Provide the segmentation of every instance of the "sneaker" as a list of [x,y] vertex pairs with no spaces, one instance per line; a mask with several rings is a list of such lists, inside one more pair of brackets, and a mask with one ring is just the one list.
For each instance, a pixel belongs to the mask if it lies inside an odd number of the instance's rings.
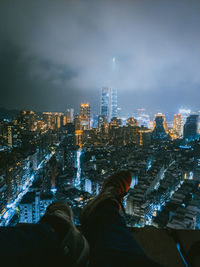
[[56,235],[58,240],[59,246],[59,252],[61,255],[62,259],[66,262],[67,266],[83,266],[87,263],[89,256],[89,246],[87,241],[83,235],[79,231],[76,227],[74,223],[74,218],[73,213],[70,207],[64,202],[54,202],[47,207],[45,214],[41,219],[40,222],[49,225],[51,229]]
[[87,204],[82,211],[79,218],[81,223],[83,224],[90,216],[102,202],[109,199],[113,201],[118,205],[118,207],[119,211],[121,206],[122,208],[122,202],[125,195],[127,194],[131,184],[132,178],[130,172],[126,171],[123,170],[116,173],[106,179],[104,183],[101,191],[97,197],[96,197]]

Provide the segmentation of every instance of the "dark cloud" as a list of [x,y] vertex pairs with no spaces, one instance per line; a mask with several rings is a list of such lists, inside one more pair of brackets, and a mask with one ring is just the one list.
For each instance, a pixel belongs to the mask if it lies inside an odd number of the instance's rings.
[[[144,106],[152,110],[161,109],[176,112],[179,106],[183,105],[199,109],[200,65],[200,37],[199,33],[200,23],[200,2],[193,0],[170,0],[166,1],[154,0],[109,0],[94,1],[90,0],[43,0],[39,1],[23,0],[14,1],[8,0],[0,0],[0,79],[1,97],[0,106],[11,108],[33,108],[39,110],[63,110],[68,107],[74,106],[78,109],[80,101],[90,101],[94,110],[98,113],[100,87],[106,85],[117,88],[119,96],[119,102],[122,109],[132,112],[137,107]],[[114,67],[112,61],[112,57],[117,59]]]

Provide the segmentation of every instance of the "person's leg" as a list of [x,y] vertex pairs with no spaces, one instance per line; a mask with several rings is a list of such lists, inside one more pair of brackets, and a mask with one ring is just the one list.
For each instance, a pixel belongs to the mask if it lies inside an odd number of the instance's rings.
[[45,266],[47,262],[51,267],[55,261],[53,256],[57,254],[58,247],[56,234],[52,232],[49,226],[45,224],[24,224],[18,227],[0,227],[0,257],[2,265],[3,266]]
[[107,179],[100,194],[85,207],[80,216],[80,220],[82,224],[82,230],[90,245],[91,257],[90,256],[91,266],[107,266],[111,267],[118,266],[158,266],[149,260],[127,227],[123,218],[119,213],[119,204],[124,196],[128,191],[131,182],[129,172],[122,171]]
[[16,227],[4,227],[0,228],[0,257],[2,266],[42,266],[64,266],[82,266],[87,262],[89,254],[89,247],[87,241],[77,229],[74,224],[72,211],[66,203],[62,202],[55,202],[48,207],[45,214],[38,224],[22,224]]
[[125,222],[121,215],[119,214],[118,207],[115,202],[110,200],[106,200],[99,205],[97,210],[92,215],[87,222],[82,225],[82,229],[84,234],[88,240],[91,250],[91,266],[117,266],[116,264],[123,266],[131,266],[135,263],[139,261],[141,263],[145,260],[146,263],[147,258],[145,254],[133,237],[133,236],[129,229],[126,227]]

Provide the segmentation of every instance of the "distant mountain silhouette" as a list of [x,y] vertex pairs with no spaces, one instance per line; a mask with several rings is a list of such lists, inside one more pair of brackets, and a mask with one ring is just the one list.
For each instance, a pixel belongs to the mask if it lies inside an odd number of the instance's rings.
[[13,119],[17,118],[17,113],[18,115],[19,110],[9,110],[5,108],[0,107],[0,119]]

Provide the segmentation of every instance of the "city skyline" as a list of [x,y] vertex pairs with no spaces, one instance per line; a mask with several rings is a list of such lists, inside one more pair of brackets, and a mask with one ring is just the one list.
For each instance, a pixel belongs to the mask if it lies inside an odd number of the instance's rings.
[[[138,122],[141,122],[146,120],[150,121],[154,120],[156,115],[158,114],[162,114],[165,116],[168,123],[172,123],[174,120],[174,116],[178,115],[182,115],[184,124],[186,122],[186,118],[190,115],[196,115],[200,116],[200,110],[195,110],[182,107],[178,108],[175,112],[171,111],[162,112],[162,109],[155,109],[155,111],[149,110],[145,108],[135,108],[130,111],[123,113],[121,111],[121,107],[118,106],[116,110],[118,110],[116,116],[110,116],[107,121],[110,121],[112,117],[118,117],[122,119],[123,120],[125,120],[132,117],[137,118]],[[34,110],[30,108],[17,110],[17,109],[10,110],[5,108],[0,107],[0,119],[10,121],[16,118],[18,113],[20,112],[27,111],[33,111],[39,114],[51,113],[58,114],[66,114],[66,122],[72,122],[72,119],[69,119],[68,116],[71,116],[71,118],[75,116],[79,116],[81,112],[80,113],[80,108],[83,103],[83,101],[78,104],[78,108],[76,109],[75,110],[73,106],[68,106],[63,110],[41,110]],[[101,98],[100,100],[100,105],[99,103],[100,110],[97,111],[91,108],[91,119],[97,116],[101,116]],[[84,103],[88,104],[90,107],[93,106],[90,102]]]
[[1,77],[0,81],[1,95],[0,107],[11,109],[31,109],[41,111],[65,110],[66,106],[73,106],[77,111],[81,102],[91,102],[91,109],[98,113],[99,94],[99,88],[106,86],[118,89],[119,106],[124,113],[131,111],[132,107],[139,108],[144,107],[155,112],[159,111],[164,112],[170,110],[175,114],[180,106],[196,110],[200,110],[198,101],[200,83],[199,76],[199,32],[200,21],[198,13],[200,3],[196,1],[158,1],[121,1],[100,1],[95,4],[91,1],[57,1],[47,0],[39,3],[21,0],[16,3],[2,0],[0,4],[0,67]]
[[63,260],[70,265],[93,265],[130,265],[134,264],[168,266],[192,266],[199,263],[198,242],[200,227],[200,53],[199,45],[200,41],[200,0],[39,0],[0,0],[0,210],[0,224],[2,240],[1,262],[6,266],[23,265],[27,262],[33,265],[62,265]]

